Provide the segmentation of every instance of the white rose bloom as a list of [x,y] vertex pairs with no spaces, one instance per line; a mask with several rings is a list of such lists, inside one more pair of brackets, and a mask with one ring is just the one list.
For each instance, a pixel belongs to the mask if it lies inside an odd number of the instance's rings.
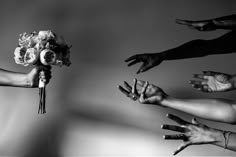
[[32,48],[28,48],[25,55],[24,59],[26,63],[30,64],[34,64],[38,61],[39,57],[39,53],[36,49]]
[[49,31],[39,31],[38,36],[39,38],[44,40],[45,39],[55,38],[55,35],[51,32],[53,31],[47,30]]
[[24,56],[26,52],[24,48],[22,47],[17,47],[14,52],[14,59],[17,64],[20,64],[25,65],[24,58]]
[[57,56],[55,52],[51,50],[47,49],[43,49],[45,50],[41,51],[40,56],[40,60],[43,65],[55,65]]

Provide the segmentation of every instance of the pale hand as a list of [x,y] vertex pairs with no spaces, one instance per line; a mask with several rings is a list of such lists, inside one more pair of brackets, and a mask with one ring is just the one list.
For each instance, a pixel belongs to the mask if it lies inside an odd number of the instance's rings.
[[195,88],[204,92],[220,92],[229,91],[235,89],[235,83],[233,79],[232,80],[232,75],[230,75],[218,72],[208,71],[204,71],[203,74],[194,74],[194,78],[202,79],[200,80],[191,80],[190,83]]
[[222,136],[222,132],[220,130],[214,129],[200,123],[194,118],[193,118],[191,123],[188,122],[176,116],[171,114],[167,114],[167,116],[170,120],[171,119],[180,125],[181,126],[169,125],[165,125],[167,124],[162,125],[162,129],[170,130],[172,131],[181,132],[178,134],[166,135],[162,137],[166,140],[183,140],[183,143],[174,151],[173,155],[175,155],[177,154],[188,146],[193,145],[210,144],[218,142],[219,136]]
[[137,98],[139,102],[143,104],[158,104],[167,96],[162,89],[152,84],[150,84],[147,82],[140,80],[134,79],[134,83],[133,86],[129,85],[125,80],[124,83],[124,87],[120,86],[118,86],[119,90],[128,97],[134,100],[137,100]]

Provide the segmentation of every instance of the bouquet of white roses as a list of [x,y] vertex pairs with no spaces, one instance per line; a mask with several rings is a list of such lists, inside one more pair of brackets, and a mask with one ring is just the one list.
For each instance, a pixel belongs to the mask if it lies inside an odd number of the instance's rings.
[[[28,34],[26,33],[20,34],[19,43],[15,50],[14,54],[15,56],[14,58],[16,63],[19,64],[26,66],[30,65],[39,66],[43,66],[41,65],[48,66],[54,65],[59,66],[64,66],[62,65],[68,66],[71,64],[70,59],[70,46],[67,45],[62,37],[57,36],[56,34],[49,30],[48,31],[44,31],[34,32]],[[45,102],[46,93],[45,88],[45,84],[43,81],[39,80],[39,91],[40,99],[38,113],[46,113]]]

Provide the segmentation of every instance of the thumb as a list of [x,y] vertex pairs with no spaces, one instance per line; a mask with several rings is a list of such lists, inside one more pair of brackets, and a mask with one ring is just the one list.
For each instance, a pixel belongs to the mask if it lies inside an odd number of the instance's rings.
[[177,154],[190,145],[190,142],[185,142],[187,143],[182,143],[178,148],[173,154],[174,155],[176,155]]

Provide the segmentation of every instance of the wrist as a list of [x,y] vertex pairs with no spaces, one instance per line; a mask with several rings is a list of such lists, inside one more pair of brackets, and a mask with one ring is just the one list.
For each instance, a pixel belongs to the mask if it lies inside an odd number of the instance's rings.
[[212,135],[210,136],[212,136],[214,140],[213,144],[218,146],[225,147],[225,141],[226,139],[225,138],[224,131],[215,129],[213,130],[212,128]]
[[168,95],[165,95],[165,97],[164,95],[162,99],[159,103],[160,105],[164,107],[169,107],[172,101],[174,101],[175,98],[172,97]]

